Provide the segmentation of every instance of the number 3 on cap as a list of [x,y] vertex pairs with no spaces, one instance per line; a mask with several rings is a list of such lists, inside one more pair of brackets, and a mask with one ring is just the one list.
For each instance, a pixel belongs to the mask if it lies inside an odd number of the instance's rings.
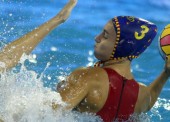
[[140,33],[142,34],[137,33],[139,32],[135,32],[135,34],[134,34],[136,39],[139,40],[143,39],[145,36],[145,35],[149,30],[149,28],[147,26],[143,25],[141,26],[142,30]]

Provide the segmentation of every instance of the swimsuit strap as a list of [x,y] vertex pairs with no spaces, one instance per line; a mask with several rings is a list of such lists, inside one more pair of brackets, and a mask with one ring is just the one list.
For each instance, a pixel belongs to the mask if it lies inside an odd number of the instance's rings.
[[[117,75],[121,77],[122,81],[121,92],[120,91],[120,96],[118,102],[119,100],[116,113],[114,119],[114,121],[117,119],[120,108],[121,103],[122,99],[122,97],[124,89],[127,79],[119,74],[119,73],[114,70],[110,68],[102,68],[108,73],[106,74],[111,75],[111,72],[113,72]],[[110,83],[110,78],[109,81]]]
[[122,97],[125,85],[127,80],[126,79],[125,80],[123,76],[122,78],[122,82],[123,82],[122,86],[121,93],[119,100],[119,102],[116,114],[115,119],[115,121],[118,116],[118,114],[119,112],[122,99]]

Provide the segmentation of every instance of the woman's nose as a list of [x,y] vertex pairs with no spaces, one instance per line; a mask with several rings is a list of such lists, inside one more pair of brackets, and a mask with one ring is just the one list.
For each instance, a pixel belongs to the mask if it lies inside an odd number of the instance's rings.
[[95,40],[98,44],[101,40],[100,39],[100,35],[99,35],[95,37]]

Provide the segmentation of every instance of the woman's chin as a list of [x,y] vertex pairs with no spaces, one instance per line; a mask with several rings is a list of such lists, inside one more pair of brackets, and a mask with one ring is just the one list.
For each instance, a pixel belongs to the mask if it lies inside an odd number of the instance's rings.
[[98,54],[95,52],[94,51],[94,55],[97,59],[101,61],[105,61],[109,59],[104,56],[100,54]]

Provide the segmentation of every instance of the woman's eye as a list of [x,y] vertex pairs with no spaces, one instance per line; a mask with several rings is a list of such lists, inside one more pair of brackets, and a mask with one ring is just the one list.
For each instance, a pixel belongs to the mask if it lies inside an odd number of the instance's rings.
[[107,39],[108,39],[108,34],[104,32],[104,38]]

